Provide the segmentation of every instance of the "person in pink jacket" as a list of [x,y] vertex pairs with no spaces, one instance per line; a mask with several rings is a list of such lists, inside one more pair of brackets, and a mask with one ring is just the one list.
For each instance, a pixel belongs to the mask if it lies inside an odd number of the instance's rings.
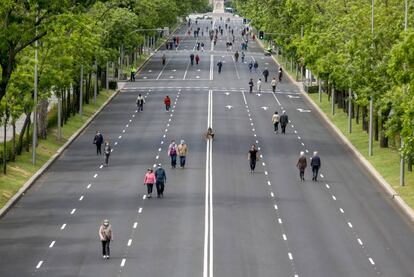
[[151,196],[153,188],[153,186],[156,180],[155,175],[152,169],[149,168],[146,174],[145,173],[144,181],[144,185],[148,186],[147,187],[147,189],[148,195],[147,193],[147,198],[151,198],[153,196]]

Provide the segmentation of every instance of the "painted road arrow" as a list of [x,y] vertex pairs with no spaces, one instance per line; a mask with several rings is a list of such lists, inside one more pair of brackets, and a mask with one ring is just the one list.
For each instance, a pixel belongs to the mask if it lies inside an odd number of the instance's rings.
[[300,96],[288,95],[286,96],[291,99],[296,99],[300,98]]
[[264,109],[263,110],[267,111],[269,107],[264,106],[260,108]]
[[297,110],[302,113],[310,113],[311,111],[312,110],[308,110],[299,108]]

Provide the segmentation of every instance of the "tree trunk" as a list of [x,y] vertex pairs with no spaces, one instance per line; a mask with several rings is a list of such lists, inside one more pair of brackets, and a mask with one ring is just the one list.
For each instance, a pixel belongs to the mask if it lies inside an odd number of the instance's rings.
[[356,105],[356,124],[359,124],[360,108],[360,106],[358,105]]
[[12,148],[11,157],[11,161],[15,161],[16,151],[16,126],[15,122],[16,123],[14,119],[12,121]]
[[7,174],[7,121],[8,121],[6,116],[5,115],[4,122],[3,132],[4,137],[3,146],[3,173],[6,174]]
[[374,113],[374,137],[375,141],[378,141],[379,139],[379,118],[377,113]]
[[412,171],[413,158],[412,155],[409,155],[407,158],[407,168],[409,172],[413,172]]
[[17,155],[21,155],[23,147],[23,142],[26,129],[28,127],[30,120],[30,114],[25,113],[26,115],[26,117],[22,127],[21,134],[20,132],[17,148]]
[[43,99],[39,101],[38,108],[38,124],[37,129],[38,133],[37,133],[39,138],[44,139],[48,138],[47,137],[48,113],[48,107],[49,103],[47,99]]
[[30,151],[29,147],[30,149],[30,127],[31,123],[30,114],[29,115],[29,120],[28,125],[26,131],[26,141],[25,145],[26,149],[26,152],[29,152]]
[[368,131],[368,127],[367,114],[367,107],[363,106],[365,107],[362,107],[362,128],[364,131]]

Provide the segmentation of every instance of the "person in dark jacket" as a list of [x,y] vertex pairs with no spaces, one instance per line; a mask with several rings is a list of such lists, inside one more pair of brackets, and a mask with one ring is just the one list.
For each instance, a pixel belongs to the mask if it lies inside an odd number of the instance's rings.
[[96,145],[97,155],[101,155],[101,147],[104,140],[104,139],[101,133],[99,132],[101,131],[97,131],[94,138],[93,143],[94,144]]
[[194,64],[194,60],[195,56],[192,52],[190,55],[190,61],[192,67]]
[[217,64],[218,68],[218,73],[220,74],[222,70],[223,64],[224,63],[220,60]]
[[254,144],[250,146],[252,147],[251,148],[248,153],[248,159],[250,163],[250,172],[253,173],[255,169],[257,160],[258,160],[258,151],[255,144]]
[[259,66],[257,61],[255,61],[253,65],[255,71],[256,73]]
[[164,169],[163,169],[161,164],[158,164],[158,167],[156,171],[155,172],[156,183],[157,193],[157,197],[159,198],[163,198],[164,187],[167,179],[166,174]]
[[286,111],[283,111],[281,116],[280,117],[279,121],[281,126],[282,132],[284,135],[285,133],[286,127],[289,121],[288,117],[286,113]]
[[317,151],[314,151],[313,156],[311,159],[311,165],[310,163],[312,170],[313,176],[312,180],[315,181],[317,181],[317,178],[319,170],[321,166],[321,161]]
[[301,153],[300,151],[300,156],[298,160],[297,165],[296,165],[299,170],[300,176],[301,181],[305,181],[304,175],[306,167],[307,167],[307,162],[306,155],[305,157],[303,150]]
[[264,71],[263,70],[263,75],[265,79],[265,82],[267,82],[269,74],[269,71],[266,67]]
[[253,92],[253,88],[254,84],[253,79],[251,78],[248,84],[249,84],[249,93],[252,93]]

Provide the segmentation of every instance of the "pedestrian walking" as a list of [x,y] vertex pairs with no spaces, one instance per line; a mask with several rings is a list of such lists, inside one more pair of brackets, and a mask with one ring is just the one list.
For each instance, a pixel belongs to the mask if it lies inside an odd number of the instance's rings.
[[97,145],[96,146],[97,155],[101,155],[101,147],[104,140],[103,135],[99,132],[101,131],[97,131],[94,137],[93,144]]
[[218,73],[220,74],[222,70],[223,64],[224,63],[220,60],[217,64],[218,68]]
[[269,71],[266,67],[264,71],[263,70],[263,75],[265,79],[265,82],[267,82],[269,74]]
[[102,251],[103,259],[109,259],[110,257],[110,241],[113,241],[113,233],[111,224],[110,224],[108,219],[104,219],[99,229],[99,236],[102,246]]
[[278,73],[278,77],[280,83],[282,80],[283,75],[283,71],[281,67],[280,66]]
[[286,111],[283,111],[279,121],[281,126],[282,133],[285,134],[286,128],[287,125],[289,121],[288,116],[286,113]]
[[198,54],[195,56],[196,65],[198,65],[200,60],[200,58]]
[[317,151],[314,151],[313,153],[313,157],[311,159],[311,165],[310,163],[312,170],[313,176],[312,180],[315,181],[317,181],[318,173],[321,166],[321,161]]
[[300,151],[300,156],[297,163],[296,167],[299,169],[300,177],[301,181],[305,181],[304,175],[306,167],[307,167],[307,160],[305,155],[303,151],[301,153]]
[[253,64],[252,60],[248,65],[249,71],[252,72]]
[[168,148],[168,156],[170,156],[171,160],[171,166],[172,168],[176,168],[177,158],[177,146],[175,140],[172,140]]
[[137,110],[142,112],[143,110],[143,106],[145,102],[145,101],[144,97],[140,94],[139,94],[136,100],[136,104],[138,108],[139,109]]
[[203,53],[205,49],[205,45],[202,41],[201,45],[201,49]]
[[261,88],[262,82],[260,78],[259,78],[257,82],[257,92],[260,93],[261,92]]
[[185,167],[187,152],[188,154],[188,147],[184,140],[181,140],[180,144],[178,145],[177,150],[180,161],[180,167],[183,168]]
[[147,187],[147,198],[152,198],[152,196],[153,186],[156,180],[155,174],[151,168],[149,168],[146,173],[144,179],[144,185],[148,186]]
[[277,86],[276,78],[274,77],[271,82],[272,90],[274,94],[276,91],[276,84]]
[[130,71],[131,71],[130,80],[131,82],[135,82],[135,78],[136,70],[135,66],[132,65]]
[[194,60],[195,56],[192,52],[190,55],[190,61],[192,67],[194,64]]
[[257,72],[258,66],[259,66],[257,61],[255,61],[253,66],[255,71],[256,72]]
[[272,122],[274,126],[274,132],[277,133],[278,133],[278,127],[280,118],[278,112],[279,111],[275,111],[275,112],[272,117]]
[[239,53],[237,50],[234,55],[235,61],[236,62],[238,62],[239,54]]
[[105,166],[108,166],[109,164],[109,158],[111,154],[112,150],[112,148],[109,143],[108,141],[105,141],[104,151],[105,157]]
[[167,179],[165,170],[163,169],[161,164],[158,164],[157,170],[155,172],[156,183],[157,193],[157,197],[159,198],[163,198],[163,194],[165,185]]
[[169,95],[165,96],[164,101],[166,111],[167,113],[170,109],[171,104],[171,100],[169,96],[167,96]]
[[249,84],[249,92],[252,93],[253,91],[253,85],[254,87],[253,79],[251,78],[248,84]]
[[243,52],[241,54],[241,58],[243,64],[245,61],[245,53]]
[[166,63],[166,56],[167,55],[163,54],[162,59],[162,65],[165,65]]
[[250,163],[250,169],[251,173],[253,173],[255,169],[257,160],[258,160],[258,151],[255,144],[253,144],[252,143],[251,148],[248,153],[248,159]]

